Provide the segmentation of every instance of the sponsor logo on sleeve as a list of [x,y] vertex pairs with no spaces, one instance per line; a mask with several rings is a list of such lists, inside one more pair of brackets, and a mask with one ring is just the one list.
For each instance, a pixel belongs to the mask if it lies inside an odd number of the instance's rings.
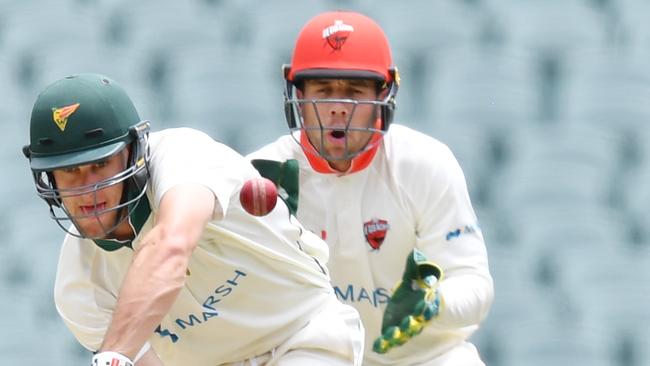
[[454,239],[459,237],[464,234],[472,234],[480,231],[479,227],[475,224],[470,224],[464,226],[460,228],[455,229],[447,233],[445,237],[447,241],[450,241]]

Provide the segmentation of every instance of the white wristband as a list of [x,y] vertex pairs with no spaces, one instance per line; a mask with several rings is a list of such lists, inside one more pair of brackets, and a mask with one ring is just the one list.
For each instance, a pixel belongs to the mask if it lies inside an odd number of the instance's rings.
[[93,356],[91,366],[133,366],[133,362],[127,357],[119,353],[110,351],[107,351],[98,353]]

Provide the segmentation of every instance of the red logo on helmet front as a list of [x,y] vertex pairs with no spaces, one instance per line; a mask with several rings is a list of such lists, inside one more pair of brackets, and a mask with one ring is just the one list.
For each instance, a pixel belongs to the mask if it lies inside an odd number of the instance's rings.
[[355,29],[350,25],[346,24],[341,20],[335,20],[334,24],[327,27],[322,31],[322,38],[336,51],[340,50],[350,34]]
[[372,220],[364,223],[364,234],[368,243],[373,250],[378,250],[382,244],[385,238],[387,231],[390,227],[386,220],[376,219]]

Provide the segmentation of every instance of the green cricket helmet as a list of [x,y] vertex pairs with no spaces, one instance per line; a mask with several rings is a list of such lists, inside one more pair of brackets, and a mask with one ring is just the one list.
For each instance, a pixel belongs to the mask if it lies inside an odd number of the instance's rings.
[[[23,147],[24,154],[29,159],[38,195],[46,201],[50,207],[51,217],[67,232],[76,236],[83,236],[70,231],[61,223],[91,216],[95,217],[114,210],[119,212],[114,226],[102,228],[107,236],[123,221],[128,218],[145,192],[148,178],[148,141],[149,123],[141,120],[130,98],[119,84],[105,76],[96,74],[80,74],[66,77],[51,84],[39,94],[33,108],[30,123],[30,144]],[[58,189],[52,175],[53,170],[100,162],[120,152],[127,147],[131,146],[128,162],[123,171],[108,179],[90,185],[68,189]],[[100,190],[124,182],[125,186],[120,204],[85,216],[72,216],[62,204],[62,198],[67,197],[94,194]]]

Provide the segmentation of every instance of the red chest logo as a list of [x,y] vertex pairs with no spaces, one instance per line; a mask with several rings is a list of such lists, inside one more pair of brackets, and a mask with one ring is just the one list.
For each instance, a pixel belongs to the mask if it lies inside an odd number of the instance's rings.
[[386,236],[386,234],[390,226],[386,220],[376,219],[372,219],[372,220],[364,223],[364,234],[368,243],[373,250],[378,250],[382,244]]

